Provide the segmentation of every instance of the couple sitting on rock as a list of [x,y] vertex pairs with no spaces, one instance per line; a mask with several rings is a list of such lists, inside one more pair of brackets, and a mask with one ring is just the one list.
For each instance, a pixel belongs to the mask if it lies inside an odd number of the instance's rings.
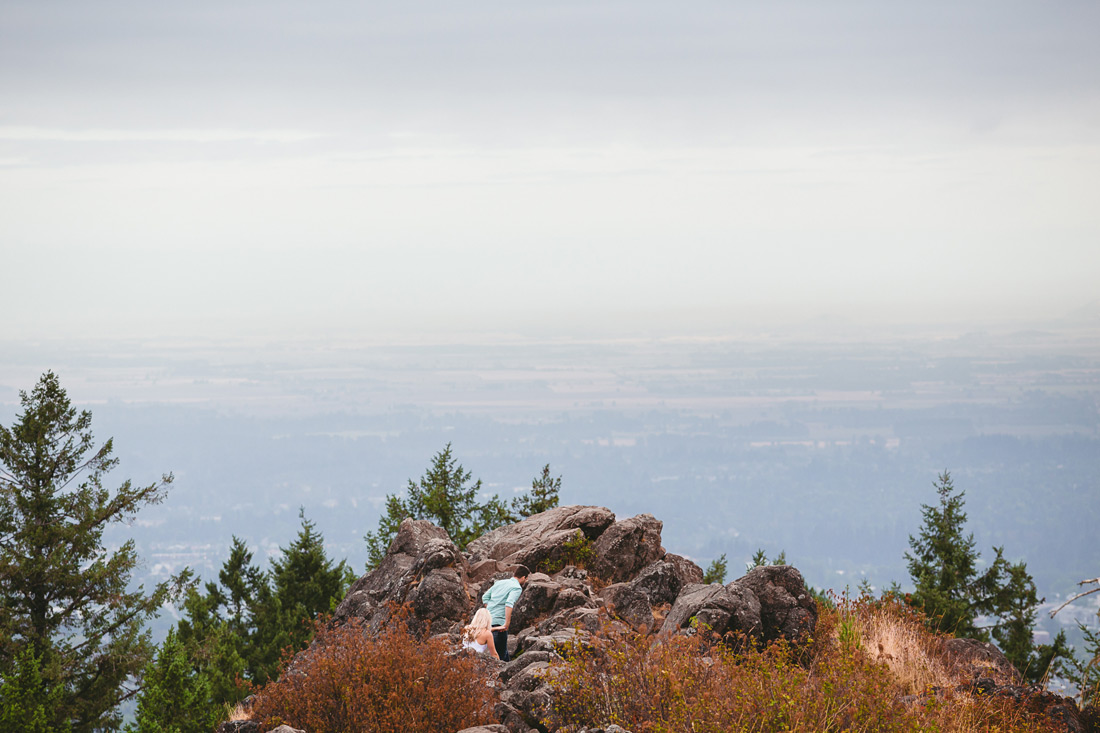
[[[506,662],[510,660],[508,649],[508,630],[513,609],[531,572],[524,566],[519,564],[513,573],[513,577],[497,581],[481,598],[485,606],[476,612],[470,624],[465,627],[462,634],[462,648],[470,648],[480,653],[489,651],[492,656]],[[490,638],[494,644],[489,644]]]

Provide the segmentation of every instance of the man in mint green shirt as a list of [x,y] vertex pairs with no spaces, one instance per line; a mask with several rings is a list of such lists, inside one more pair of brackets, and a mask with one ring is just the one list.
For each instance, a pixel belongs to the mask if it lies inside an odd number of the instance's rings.
[[508,651],[508,631],[513,607],[522,592],[522,587],[528,579],[530,572],[525,566],[519,564],[513,573],[513,577],[497,581],[482,597],[482,601],[490,613],[493,626],[492,630],[496,651],[501,660],[507,662],[510,658]]

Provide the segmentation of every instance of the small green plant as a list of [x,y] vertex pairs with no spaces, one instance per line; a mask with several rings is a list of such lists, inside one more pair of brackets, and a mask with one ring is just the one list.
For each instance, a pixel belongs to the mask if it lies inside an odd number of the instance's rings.
[[554,574],[570,564],[579,568],[585,568],[595,557],[594,543],[578,529],[576,535],[572,538],[563,543],[561,552],[555,557],[549,558],[540,562],[537,567],[538,571],[550,574]]

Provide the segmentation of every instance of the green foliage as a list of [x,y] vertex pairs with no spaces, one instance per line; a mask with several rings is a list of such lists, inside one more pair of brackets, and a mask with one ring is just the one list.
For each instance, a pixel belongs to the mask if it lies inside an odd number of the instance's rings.
[[263,684],[278,675],[283,653],[300,651],[310,643],[315,619],[332,611],[356,577],[344,561],[335,562],[325,553],[323,536],[302,510],[300,514],[301,528],[295,540],[287,547],[281,548],[282,556],[272,561],[270,570],[265,573],[252,563],[252,554],[240,538],[234,537],[230,555],[219,573],[219,583],[206,583],[205,593],[195,592],[188,595],[177,629],[189,659],[210,678],[213,698],[220,703],[236,703],[248,695],[252,684]]
[[174,631],[170,631],[155,658],[145,669],[143,690],[139,693],[135,724],[126,726],[127,733],[209,733],[224,715],[224,707],[215,703],[211,681],[202,669],[196,669]]
[[540,475],[533,479],[531,489],[528,494],[514,498],[511,503],[512,512],[520,518],[526,518],[558,506],[562,476],[552,477],[549,464],[545,464]]
[[773,560],[769,560],[765,551],[761,548],[755,552],[750,562],[746,564],[746,571],[749,571],[756,567],[760,567],[770,565],[777,566],[786,565],[785,551],[781,551],[777,557]]
[[334,564],[325,554],[322,535],[315,530],[315,525],[306,519],[303,511],[300,515],[302,527],[295,541],[288,547],[282,548],[283,558],[273,561],[268,577],[271,583],[260,585],[254,609],[254,626],[248,658],[251,680],[263,684],[277,675],[284,650],[298,651],[306,647],[312,637],[314,619],[333,610],[355,577],[344,561]]
[[43,707],[50,729],[84,731],[118,728],[118,705],[136,692],[133,683],[154,652],[145,624],[165,601],[177,596],[190,580],[187,572],[146,592],[144,588],[129,589],[131,575],[138,561],[132,539],[112,551],[103,546],[103,532],[109,525],[131,520],[142,506],[162,501],[172,480],[171,474],[150,485],[134,487],[129,480],[113,491],[104,487],[104,476],[117,466],[111,439],[96,448],[89,411],[77,412],[53,372],[45,373],[30,394],[20,392],[22,412],[10,429],[0,426],[0,675],[8,678],[28,653],[38,666],[42,689],[50,690],[48,708]]
[[712,561],[704,573],[703,582],[706,584],[724,584],[727,573],[727,561],[726,554],[724,553]]
[[[911,605],[923,611],[933,628],[985,642],[995,639],[1007,656],[1028,680],[1036,681],[1043,678],[1054,658],[1066,654],[1064,637],[1049,647],[1034,647],[1032,633],[1037,606],[1043,601],[1037,597],[1034,583],[1023,562],[1013,564],[1004,559],[1004,547],[994,547],[994,560],[984,572],[979,572],[980,556],[972,533],[965,533],[964,492],[955,490],[949,472],[943,472],[934,484],[939,498],[939,505],[922,505],[923,522],[919,537],[910,536],[911,552],[905,553],[910,575],[916,587],[911,597]],[[979,619],[989,619],[989,626],[978,626]]]
[[[218,596],[214,593],[203,594],[196,589],[191,589],[184,602],[183,616],[177,625],[175,632],[189,662],[209,680],[211,700],[218,705],[232,705],[246,697],[251,690],[247,679],[250,675],[243,655],[248,654],[251,635],[250,629],[235,630],[231,620],[223,619],[218,613]],[[207,584],[207,590],[218,590],[211,584]]]
[[594,542],[585,536],[582,531],[576,529],[576,535],[562,543],[562,551],[560,555],[551,559],[544,560],[539,563],[538,570],[548,574],[555,573],[569,565],[584,569],[595,557],[595,551]]
[[344,733],[348,731],[371,731],[375,733],[435,733],[439,731],[453,731],[493,722],[492,707],[494,701],[481,658],[449,655],[448,644],[436,638],[417,642],[401,621],[393,622],[377,634],[370,634],[354,620],[337,628],[319,624],[312,650],[297,661],[299,674],[285,676],[258,691],[252,710],[253,719],[261,723],[260,730],[270,730],[283,723],[313,733]]
[[25,649],[16,656],[13,668],[4,672],[3,683],[0,687],[0,731],[20,731],[24,733],[65,733],[71,729],[67,721],[62,723],[60,728],[55,728],[50,721],[55,717],[54,712],[61,702],[63,688],[59,685],[52,685],[43,678],[38,660],[29,649]]
[[1064,671],[1065,676],[1077,686],[1082,706],[1097,705],[1100,701],[1100,631],[1091,629],[1079,623],[1078,625],[1083,635],[1083,648],[1085,653],[1083,658],[1071,657],[1069,663]]
[[[1077,657],[1075,653],[1067,656],[1068,662],[1059,671],[1077,686],[1082,706],[1092,706],[1094,712],[1100,715],[1100,710],[1095,709],[1100,706],[1100,633],[1079,622],[1078,626],[1083,636],[1083,657]],[[1100,577],[1079,582],[1082,587],[1095,586],[1075,595],[1050,614],[1052,617],[1071,603],[1100,591]],[[1059,639],[1065,640],[1060,633]],[[1097,617],[1100,619],[1100,610]]]
[[368,551],[367,570],[374,569],[381,563],[402,521],[407,518],[429,520],[443,528],[461,550],[470,542],[490,530],[518,521],[517,515],[529,516],[557,505],[561,479],[551,477],[548,463],[540,476],[533,480],[530,494],[513,499],[511,508],[496,495],[480,501],[481,479],[471,483],[471,473],[458,464],[449,443],[434,456],[431,464],[418,482],[409,481],[403,498],[395,494],[386,495],[386,511],[380,519],[378,529],[365,535]]

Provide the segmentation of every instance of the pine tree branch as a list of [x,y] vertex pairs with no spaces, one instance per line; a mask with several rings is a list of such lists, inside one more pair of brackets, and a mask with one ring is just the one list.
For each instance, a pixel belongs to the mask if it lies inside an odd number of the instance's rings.
[[[1060,606],[1049,614],[1052,619],[1060,611],[1070,604],[1079,599],[1100,591],[1100,586],[1097,587],[1090,590],[1081,592],[1068,599]],[[1078,586],[1084,586],[1093,583],[1100,583],[1100,578],[1096,578],[1092,579],[1086,580],[1078,582]]]

